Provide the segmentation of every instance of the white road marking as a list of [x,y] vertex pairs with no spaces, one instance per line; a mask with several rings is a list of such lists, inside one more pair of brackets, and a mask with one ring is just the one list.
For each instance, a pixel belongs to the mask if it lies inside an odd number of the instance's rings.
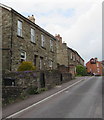
[[[17,112],[5,118],[11,118],[29,109],[47,100],[60,93],[61,93],[66,90],[77,84],[82,81],[86,79],[81,79],[81,80],[76,82],[69,86],[65,88],[64,89],[57,92],[52,95],[48,96],[50,97],[45,98],[42,100],[36,103],[35,103],[32,105]],[[89,78],[90,79],[93,77]]]

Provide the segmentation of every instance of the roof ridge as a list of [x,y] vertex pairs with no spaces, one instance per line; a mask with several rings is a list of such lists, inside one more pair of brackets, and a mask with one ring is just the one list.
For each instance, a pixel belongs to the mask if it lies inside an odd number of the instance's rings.
[[1,3],[0,2],[0,6],[9,10],[10,12],[12,9],[12,8],[5,5]]

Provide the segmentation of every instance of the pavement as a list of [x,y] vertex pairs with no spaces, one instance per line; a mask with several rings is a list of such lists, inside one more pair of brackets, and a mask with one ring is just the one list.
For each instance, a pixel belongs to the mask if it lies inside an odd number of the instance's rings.
[[[85,77],[75,77],[77,78],[66,83],[64,83],[60,85],[56,86],[53,88],[49,90],[37,95],[33,95],[29,96],[30,97],[26,99],[18,102],[16,103],[11,104],[7,106],[2,109],[2,118],[5,118],[19,111],[21,111],[21,110],[26,108],[32,105],[33,104],[38,102],[48,97],[49,96],[50,96],[58,92],[59,91],[60,91],[77,82],[81,80],[86,80],[90,78],[92,78],[87,76]],[[66,89],[66,94],[68,92]]]

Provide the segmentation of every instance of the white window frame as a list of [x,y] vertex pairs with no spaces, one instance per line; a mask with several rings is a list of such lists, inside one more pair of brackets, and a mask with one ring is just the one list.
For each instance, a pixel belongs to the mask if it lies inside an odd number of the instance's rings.
[[17,25],[17,35],[22,37],[22,21],[18,20]]
[[42,33],[41,35],[41,46],[44,47],[45,47],[45,37]]
[[24,61],[26,61],[26,52],[25,51],[21,51],[21,56],[24,56],[24,59],[23,57],[19,58]]
[[35,43],[36,42],[35,39],[35,29],[31,28],[31,42]]
[[42,69],[43,65],[43,59],[44,58],[40,57],[40,69]]
[[53,51],[53,40],[50,40],[50,50]]
[[51,60],[49,60],[49,67],[52,68],[53,66],[53,61]]
[[73,55],[71,51],[71,57],[70,55],[71,61],[73,59]]
[[75,55],[73,55],[73,61],[75,61]]

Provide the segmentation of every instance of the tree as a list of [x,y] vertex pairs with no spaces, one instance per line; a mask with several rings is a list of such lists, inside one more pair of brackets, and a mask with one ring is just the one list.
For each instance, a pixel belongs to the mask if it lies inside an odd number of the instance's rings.
[[83,76],[87,75],[86,67],[82,66],[83,65],[78,65],[76,68],[77,75]]

